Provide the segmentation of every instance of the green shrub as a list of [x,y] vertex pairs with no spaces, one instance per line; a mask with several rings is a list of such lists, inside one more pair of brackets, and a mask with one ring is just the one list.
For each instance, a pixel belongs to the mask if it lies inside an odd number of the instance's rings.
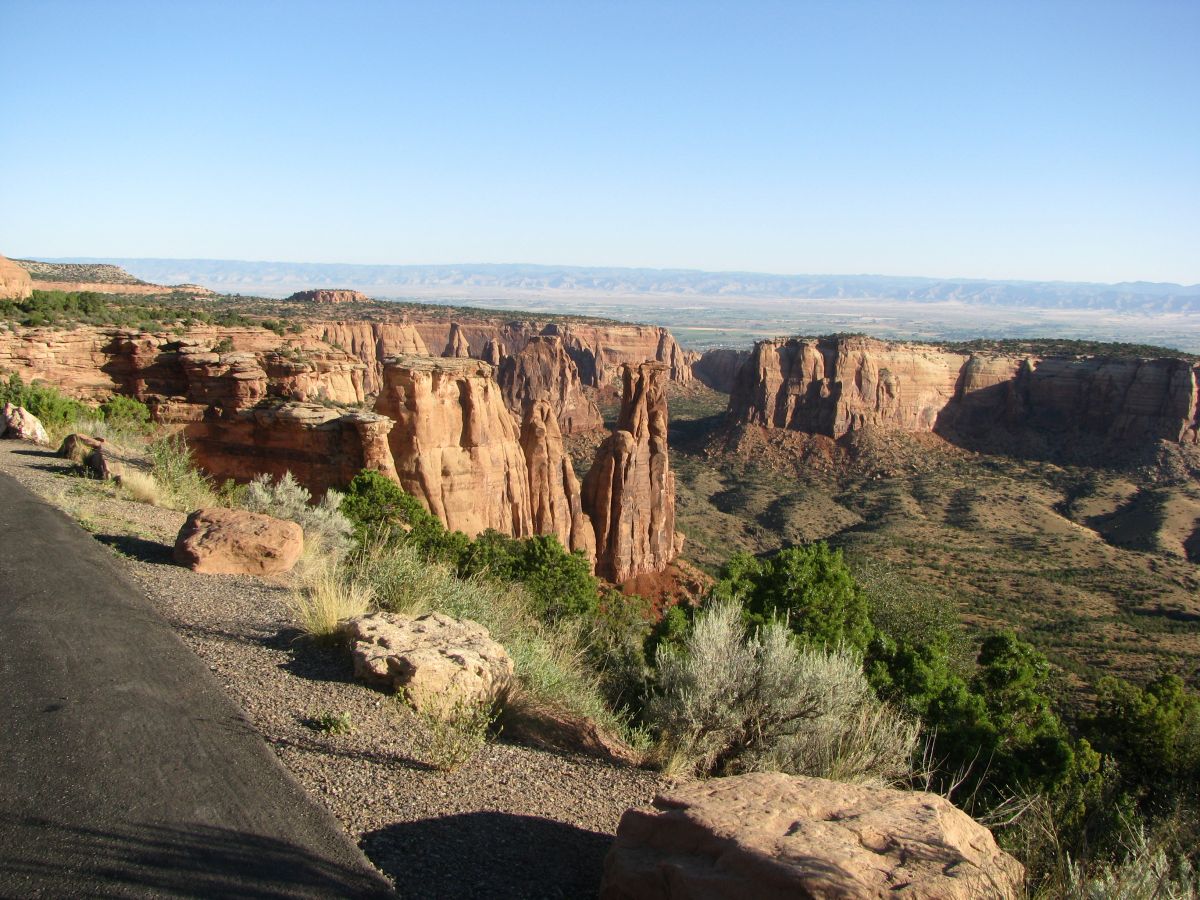
[[137,399],[122,395],[114,395],[100,405],[99,409],[105,423],[117,429],[132,432],[146,432],[150,429],[151,416],[149,408]]
[[193,511],[199,508],[215,505],[216,499],[209,480],[195,467],[191,452],[182,434],[166,435],[148,444],[147,449],[151,460],[153,477],[165,492],[165,504],[179,511]]
[[488,575],[503,581],[521,582],[535,602],[540,618],[557,619],[566,616],[592,616],[596,613],[599,582],[591,573],[591,567],[582,553],[568,553],[554,535],[541,535],[523,539],[515,539],[490,529],[473,540],[459,559],[459,573],[465,576],[476,574]]
[[0,382],[0,406],[9,403],[24,408],[39,419],[48,431],[59,431],[75,420],[87,417],[91,411],[82,403],[61,393],[57,389],[36,381],[28,386],[24,383],[19,373],[13,372],[6,382]]
[[340,510],[343,497],[340,493],[330,489],[318,504],[313,504],[310,492],[296,481],[289,470],[277,482],[264,472],[250,481],[241,497],[241,505],[250,511],[293,521],[302,526],[307,540],[318,540],[326,552],[339,557],[351,548],[353,525]]
[[807,643],[831,646],[844,644],[864,650],[872,634],[866,597],[856,583],[839,550],[832,550],[823,541],[808,546],[785,549],[772,557],[757,559],[745,553],[734,555],[723,568],[713,592],[714,598],[737,602],[744,607],[749,626],[761,626],[776,618],[786,621],[791,630]]
[[441,771],[453,771],[472,758],[486,743],[498,716],[492,705],[487,703],[471,703],[459,697],[443,709],[423,710],[414,710],[422,730],[421,753],[426,763]]
[[863,675],[861,659],[851,648],[820,649],[800,644],[783,623],[773,620],[747,634],[742,609],[735,602],[723,601],[698,614],[682,649],[665,643],[657,654],[657,687],[647,707],[647,720],[660,736],[660,754],[676,768],[703,775],[769,770],[855,781],[891,782],[908,778],[918,727],[878,700]]

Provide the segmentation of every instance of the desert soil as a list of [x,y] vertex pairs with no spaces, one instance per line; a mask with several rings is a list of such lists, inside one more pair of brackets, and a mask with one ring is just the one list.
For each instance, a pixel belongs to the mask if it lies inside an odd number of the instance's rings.
[[[171,549],[185,514],[124,500],[109,485],[80,477],[49,451],[13,441],[0,441],[0,469],[46,500],[61,507],[118,556],[127,571],[189,647],[210,667],[251,722],[301,784],[332,812],[367,855],[405,897],[578,897],[596,894],[605,855],[620,816],[628,807],[647,804],[664,782],[656,773],[611,764],[584,756],[540,750],[505,741],[502,735],[455,772],[439,772],[421,761],[421,728],[406,707],[354,681],[346,652],[301,640],[290,624],[285,602],[287,579],[200,575],[172,564]],[[330,714],[349,714],[352,732],[336,735],[318,729],[316,718]]]

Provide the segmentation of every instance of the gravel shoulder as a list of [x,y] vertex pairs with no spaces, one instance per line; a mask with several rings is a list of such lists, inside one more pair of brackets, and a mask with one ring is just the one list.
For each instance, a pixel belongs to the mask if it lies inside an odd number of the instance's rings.
[[[285,607],[286,579],[199,575],[171,563],[171,548],[185,514],[120,499],[111,486],[71,474],[64,461],[19,442],[0,441],[0,469],[73,517],[114,553],[122,566],[189,647],[205,663],[294,776],[334,817],[405,897],[576,897],[596,895],[603,861],[620,816],[628,807],[647,804],[664,783],[660,775],[582,756],[542,750],[500,740],[489,744],[462,768],[446,774],[421,763],[419,727],[411,713],[394,700],[353,681],[347,654],[297,639]],[[312,719],[324,713],[348,713],[354,729],[347,735],[317,730]]]

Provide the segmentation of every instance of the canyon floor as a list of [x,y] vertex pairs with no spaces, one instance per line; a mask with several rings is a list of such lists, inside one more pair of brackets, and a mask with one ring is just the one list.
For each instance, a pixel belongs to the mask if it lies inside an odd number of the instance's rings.
[[[216,676],[253,725],[302,785],[330,811],[404,897],[575,897],[596,894],[604,858],[620,815],[629,807],[648,803],[663,782],[655,772],[613,765],[583,756],[536,749],[498,739],[453,773],[439,772],[420,761],[418,724],[404,705],[352,681],[349,658],[341,651],[304,642],[290,626],[284,600],[287,580],[200,575],[172,564],[171,549],[184,514],[119,499],[109,485],[76,476],[53,453],[13,441],[0,441],[0,469],[72,516],[101,543],[110,548],[156,608]],[[329,713],[349,715],[353,730],[348,735],[320,731],[316,720]]]
[[1111,673],[1143,679],[1166,669],[1194,677],[1200,650],[1200,486],[1192,457],[1179,458],[1177,445],[1152,464],[1117,468],[1080,467],[971,452],[933,435],[864,434],[839,442],[777,430],[747,429],[734,436],[721,430],[725,395],[693,387],[672,397],[672,465],[677,477],[677,525],[687,536],[686,557],[712,572],[734,551],[760,552],[821,539],[843,548],[869,589],[924,595],[933,606],[951,603],[972,631],[1011,626],[1042,649],[1068,675]]

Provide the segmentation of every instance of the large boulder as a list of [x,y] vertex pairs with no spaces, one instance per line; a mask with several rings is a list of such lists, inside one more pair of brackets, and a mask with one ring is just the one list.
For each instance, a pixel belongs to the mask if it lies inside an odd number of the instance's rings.
[[49,444],[49,438],[40,420],[25,409],[6,402],[0,414],[0,436],[10,439],[17,439],[43,445]]
[[208,574],[241,574],[264,575],[289,571],[295,565],[303,550],[303,531],[298,524],[251,512],[220,508],[207,508],[191,513],[179,533],[175,543],[174,556],[176,562],[197,572]]
[[376,613],[351,619],[341,625],[340,634],[351,647],[356,677],[376,686],[402,693],[415,709],[441,715],[448,714],[456,702],[474,705],[495,702],[511,684],[514,670],[513,662],[503,647],[492,639],[486,628],[471,620],[458,620],[439,613],[413,617],[383,613]]
[[927,793],[872,788],[775,773],[756,773],[685,784],[655,798],[653,808],[630,809],[621,819],[614,845],[606,858],[601,900],[716,900],[794,898],[1015,898],[1022,895],[1023,866],[999,849],[990,832],[939,796]]

